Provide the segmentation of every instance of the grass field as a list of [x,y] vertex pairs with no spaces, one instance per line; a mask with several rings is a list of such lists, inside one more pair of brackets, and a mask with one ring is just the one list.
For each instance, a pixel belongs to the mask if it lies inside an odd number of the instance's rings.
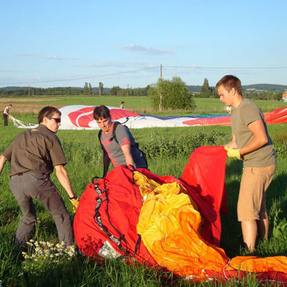
[[[194,286],[191,282],[184,281],[167,272],[158,271],[135,265],[127,265],[119,261],[107,261],[103,264],[96,263],[78,255],[69,260],[63,260],[56,264],[50,264],[46,261],[30,264],[22,259],[19,253],[11,243],[19,219],[20,211],[8,188],[8,166],[6,165],[0,177],[0,276],[3,286],[127,286]],[[230,127],[187,127],[182,128],[159,128],[132,130],[141,147],[147,154],[151,171],[160,175],[169,175],[180,176],[192,150],[202,145],[221,145],[229,140],[230,132]],[[270,240],[259,242],[256,254],[262,256],[287,255],[287,160],[287,124],[269,126],[269,130],[277,152],[277,168],[275,177],[268,192],[267,202],[270,218]],[[101,161],[101,152],[97,139],[97,131],[59,131],[58,134],[69,162],[67,167],[75,192],[80,196],[91,177],[102,174]],[[236,204],[241,172],[241,162],[228,160],[227,164],[226,187],[229,213],[222,217],[223,230],[221,246],[230,257],[246,253],[239,247],[242,241],[240,227],[236,219]],[[59,106],[73,104],[86,104],[91,105],[102,104],[118,106],[121,100],[114,97],[76,98],[50,98],[44,97],[35,99],[11,98],[1,99],[0,103],[11,102],[15,105],[17,114],[20,118],[35,122],[35,113],[46,104]],[[39,220],[37,224],[35,240],[57,242],[57,233],[52,219],[42,206],[37,205],[38,215]],[[0,154],[4,150],[17,134],[23,131],[11,126],[7,128],[0,127]],[[201,109],[205,109],[207,113],[213,112],[222,112],[222,104],[216,99],[202,99],[197,102],[198,108],[195,112],[200,113]],[[146,98],[130,97],[124,99],[128,108],[134,109],[138,111],[152,111]],[[245,282],[228,281],[227,286],[261,286],[254,278],[247,278]],[[266,112],[282,104],[277,102],[259,102],[260,105]],[[53,179],[58,187],[72,216],[71,207],[65,193],[53,175]],[[219,283],[205,283],[200,286],[223,286]]]
[[[61,107],[67,105],[101,105],[101,104],[119,107],[121,101],[124,100],[126,108],[142,113],[156,113],[151,106],[151,101],[149,97],[140,97],[130,96],[126,97],[106,96],[85,96],[87,97],[79,96],[55,96],[51,97],[41,96],[39,97],[35,96],[33,97],[20,97],[0,98],[0,106],[3,106],[8,103],[13,103],[13,112],[17,113],[37,113],[44,105],[53,105],[57,107]],[[196,109],[192,113],[196,114],[207,113],[223,113],[224,109],[223,104],[216,98],[194,98],[196,105]],[[265,112],[270,111],[278,107],[287,106],[283,102],[277,101],[270,101],[258,100],[256,102],[261,109]],[[162,114],[183,114],[182,110],[177,112],[171,111],[173,112],[162,112]],[[190,112],[186,110],[185,114]]]

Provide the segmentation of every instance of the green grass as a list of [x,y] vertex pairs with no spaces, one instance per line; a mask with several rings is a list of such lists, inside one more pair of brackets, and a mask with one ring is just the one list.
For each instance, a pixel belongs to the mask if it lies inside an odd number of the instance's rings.
[[[18,223],[20,211],[8,188],[8,165],[6,165],[0,177],[0,278],[3,282],[3,286],[194,286],[190,283],[161,270],[153,270],[137,265],[127,265],[120,261],[107,261],[101,265],[79,255],[70,262],[63,263],[60,267],[55,266],[47,271],[34,274],[24,271],[20,254],[13,246],[12,238]],[[150,170],[158,174],[180,176],[192,150],[201,145],[221,145],[229,140],[230,132],[230,127],[185,127],[181,128],[162,128],[140,129],[132,131],[142,149],[147,152]],[[268,126],[278,154],[278,162],[276,174],[267,195],[267,205],[270,217],[270,240],[258,243],[257,254],[261,256],[287,255],[287,229],[284,224],[287,217],[287,174],[286,146],[287,138],[287,124]],[[63,145],[65,153],[69,162],[67,166],[71,181],[76,193],[80,196],[91,177],[102,174],[100,146],[97,141],[97,131],[59,131],[58,135]],[[226,184],[229,214],[222,217],[223,230],[222,235],[222,246],[230,257],[245,253],[239,248],[242,241],[240,226],[236,219],[236,207],[241,171],[241,163],[237,161],[228,161],[227,166]],[[42,206],[36,205],[39,219],[35,239],[57,241],[57,233],[52,219]],[[17,134],[23,131],[10,126],[6,128],[0,128],[0,154],[4,150]],[[233,281],[228,282],[226,286],[260,286],[254,278],[247,278],[244,284]],[[65,193],[53,175],[54,181],[58,187],[70,212],[71,207]],[[214,283],[206,283],[199,286],[214,286]],[[24,115],[28,119],[32,119],[33,115]],[[218,282],[216,286],[224,285]],[[125,102],[130,103],[128,98]]]
[[[165,111],[161,113],[155,111],[152,107],[151,99],[146,96],[127,96],[125,97],[113,96],[52,96],[54,97],[40,96],[26,97],[14,97],[8,98],[0,97],[0,104],[10,103],[15,104],[20,107],[30,105],[35,105],[36,107],[35,112],[45,105],[53,105],[57,107],[60,107],[68,105],[103,105],[119,107],[121,101],[125,100],[125,108],[133,110],[142,113],[172,114],[193,114],[224,113],[224,107],[218,98],[194,98],[196,105],[195,111]],[[286,103],[275,101],[255,100],[256,103],[264,112],[271,111],[276,108],[286,106]]]

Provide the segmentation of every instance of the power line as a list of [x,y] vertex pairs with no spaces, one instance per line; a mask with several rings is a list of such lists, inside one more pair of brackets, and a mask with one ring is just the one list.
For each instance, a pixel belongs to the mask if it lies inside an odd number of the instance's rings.
[[73,77],[59,79],[49,80],[36,80],[28,81],[30,80],[24,81],[19,81],[6,84],[8,85],[16,85],[23,84],[29,82],[29,84],[51,83],[58,82],[63,82],[77,80],[84,80],[96,78],[99,79],[104,79],[112,77],[117,76],[124,74],[131,74],[147,70],[157,69],[157,66],[152,66],[150,67],[146,67],[133,70],[123,71],[116,72],[105,74],[100,75],[84,76],[84,75]]
[[168,66],[164,66],[164,68],[176,68],[197,69],[236,69],[249,70],[254,69],[263,70],[282,69],[287,69],[287,66],[244,66],[246,67],[242,66],[195,66],[197,65],[191,66],[172,66],[166,65]]
[[[103,74],[83,75],[73,76],[59,79],[47,80],[36,80],[18,81],[12,82],[5,84],[8,86],[25,84],[29,83],[29,85],[34,84],[54,83],[61,82],[75,81],[80,80],[97,79],[97,81],[102,81],[103,79],[107,79],[117,77],[121,75],[129,74],[133,74],[133,78],[138,73],[145,71],[154,71],[158,70],[158,65],[154,65],[152,66],[139,68],[137,69],[122,71],[115,72]],[[160,73],[159,78],[162,79],[163,77],[163,69],[169,70],[174,69],[181,70],[176,72],[180,73],[184,73],[184,69],[195,71],[193,70],[201,70],[205,71],[210,70],[237,70],[241,71],[248,70],[282,70],[287,69],[287,66],[210,66],[188,65],[164,65],[160,64]],[[140,75],[136,76],[140,78]]]

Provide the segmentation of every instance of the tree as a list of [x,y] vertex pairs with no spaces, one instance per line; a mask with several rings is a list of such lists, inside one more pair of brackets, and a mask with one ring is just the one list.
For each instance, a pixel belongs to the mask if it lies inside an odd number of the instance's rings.
[[209,85],[208,79],[206,78],[205,77],[203,84],[201,88],[201,96],[206,98],[207,97],[211,97],[212,95],[212,90]]
[[174,77],[171,81],[167,80],[162,80],[160,79],[154,87],[149,87],[148,94],[153,100],[153,105],[156,110],[173,109],[171,110],[178,109],[191,110],[195,108],[195,103],[192,97],[192,95],[188,88],[182,80],[178,77]]
[[83,88],[83,93],[86,95],[92,95],[93,91],[92,93],[92,87],[90,83],[86,82],[85,81],[84,90]]
[[121,89],[119,86],[113,86],[110,91],[110,94],[114,96],[120,95],[119,94],[119,93]]
[[93,92],[91,83],[90,82],[88,86],[89,90],[89,94],[92,96],[93,96]]
[[83,92],[84,94],[88,94],[88,84],[86,81],[84,87]]
[[104,86],[102,82],[99,82],[99,95],[103,95],[104,93]]

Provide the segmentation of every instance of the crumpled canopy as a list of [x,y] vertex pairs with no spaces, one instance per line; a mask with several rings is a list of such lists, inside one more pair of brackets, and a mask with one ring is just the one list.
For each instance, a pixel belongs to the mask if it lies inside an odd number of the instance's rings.
[[229,259],[223,250],[217,246],[219,242],[221,233],[220,212],[224,198],[224,186],[226,153],[222,147],[201,147],[192,153],[182,175],[179,179],[172,176],[159,176],[146,169],[137,169],[136,173],[123,166],[119,166],[107,174],[106,178],[97,180],[87,186],[80,199],[80,203],[74,218],[74,231],[76,243],[83,255],[94,257],[110,257],[127,256],[150,266],[159,266],[180,275],[196,281],[204,281],[212,279],[222,280],[230,278],[240,278],[251,271],[259,280],[274,280],[278,282],[287,282],[287,257],[282,256],[263,258],[241,256]]
[[[140,114],[130,110],[109,106],[112,119],[125,124],[130,128],[164,127],[194,126],[221,125],[231,125],[231,120],[230,115],[226,114],[191,115],[181,116],[163,116]],[[86,129],[98,129],[97,123],[93,118],[93,111],[96,106],[72,105],[61,107],[62,119],[60,129],[73,129],[77,130]],[[268,124],[287,123],[287,107],[279,108],[264,114],[265,119]]]
[[185,189],[177,182],[158,184],[155,186],[150,184],[150,179],[145,176],[141,173],[135,172],[134,176],[136,184],[139,185],[144,201],[139,218],[137,229],[142,238],[144,244],[150,253],[159,265],[179,275],[188,276],[193,275],[193,279],[207,279],[205,269],[220,273],[228,259],[223,250],[205,241],[201,235],[200,231],[202,219],[197,207]]
[[287,282],[287,257],[283,256],[277,256],[265,258],[260,258],[253,256],[239,256],[230,260],[222,249],[204,240],[201,230],[203,221],[196,205],[183,187],[177,182],[158,184],[141,173],[135,171],[134,176],[135,182],[139,187],[144,200],[137,227],[138,232],[149,252],[159,265],[173,272],[178,275],[187,277],[195,281],[205,281],[213,279],[241,278],[249,272],[254,273],[259,280],[274,280],[278,282]]

